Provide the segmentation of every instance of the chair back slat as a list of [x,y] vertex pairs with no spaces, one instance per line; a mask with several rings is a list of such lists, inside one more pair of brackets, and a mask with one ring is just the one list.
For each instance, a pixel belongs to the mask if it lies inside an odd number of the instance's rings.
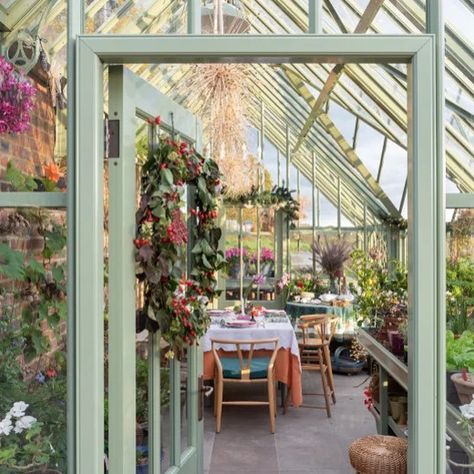
[[312,315],[307,315],[300,317],[301,323],[299,327],[302,331],[302,340],[303,344],[307,344],[309,337],[309,329],[312,328],[317,336],[323,341],[329,344],[334,336],[337,329],[337,325],[340,318],[326,314],[314,314]]
[[[261,345],[272,344],[273,348],[272,358],[273,358],[278,346],[278,338],[244,340],[226,339],[215,339],[211,338],[211,346],[216,360],[220,365],[220,357],[218,352],[216,349],[216,345],[232,345],[236,347],[236,351],[239,359],[241,378],[243,380],[250,380],[250,375],[255,346]],[[250,346],[246,358],[244,358],[242,346]]]

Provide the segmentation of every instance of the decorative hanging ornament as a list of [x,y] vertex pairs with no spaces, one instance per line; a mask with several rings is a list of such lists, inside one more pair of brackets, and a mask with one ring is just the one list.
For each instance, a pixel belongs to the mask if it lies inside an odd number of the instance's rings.
[[9,61],[25,74],[32,70],[38,61],[41,51],[42,51],[41,44],[39,37],[34,38],[30,32],[25,29],[20,29],[12,38],[6,51],[6,56]]
[[[213,157],[217,162],[224,176],[225,191],[228,196],[237,196],[248,193],[255,183],[255,178],[258,174],[255,160],[250,160],[245,149],[247,139],[248,111],[249,102],[253,99],[249,91],[249,66],[245,64],[196,64],[193,68],[188,80],[183,82],[183,91],[188,97],[189,103],[193,105],[193,111],[202,117],[207,140],[213,144],[210,148]],[[202,27],[204,32],[217,34],[244,33],[248,32],[250,26],[243,13],[240,2],[234,1],[215,0],[206,2],[202,9]]]
[[240,34],[247,33],[250,28],[250,24],[246,18],[240,1],[236,0],[227,1],[221,0],[215,0],[211,1],[206,1],[201,8],[202,27],[202,31],[207,34],[218,33],[222,30],[222,34]]

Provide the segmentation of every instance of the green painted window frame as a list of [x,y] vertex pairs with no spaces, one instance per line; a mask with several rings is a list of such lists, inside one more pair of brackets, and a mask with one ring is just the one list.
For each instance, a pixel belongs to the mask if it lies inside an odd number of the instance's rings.
[[409,276],[410,345],[413,349],[409,363],[409,396],[410,424],[409,473],[443,473],[445,469],[444,324],[444,303],[443,278],[439,276],[444,270],[444,157],[437,150],[436,128],[435,37],[430,35],[395,36],[373,35],[315,36],[311,35],[271,36],[102,36],[77,36],[76,45],[76,96],[75,225],[75,264],[74,287],[76,300],[74,385],[75,401],[70,422],[74,428],[74,472],[82,474],[98,474],[102,472],[103,450],[103,380],[101,315],[103,296],[102,258],[102,170],[103,148],[102,112],[103,68],[105,64],[211,62],[227,61],[264,62],[316,62],[407,63],[409,88],[409,215],[410,227],[408,235],[410,252]]

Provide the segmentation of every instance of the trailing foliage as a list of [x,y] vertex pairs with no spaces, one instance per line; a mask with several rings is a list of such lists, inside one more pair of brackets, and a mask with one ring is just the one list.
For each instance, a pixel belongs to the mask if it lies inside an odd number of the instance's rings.
[[[28,228],[34,229],[42,239],[41,253],[35,257],[29,257],[5,244],[0,244],[0,275],[8,279],[0,289],[0,413],[6,413],[15,401],[21,400],[29,404],[31,415],[39,420],[25,435],[12,433],[0,443],[0,472],[16,472],[17,468],[26,471],[25,466],[54,466],[65,470],[66,452],[66,361],[64,348],[61,344],[61,324],[66,318],[66,306],[65,291],[66,267],[62,257],[66,242],[65,229],[62,225],[46,218],[41,211],[23,212],[22,216],[28,223]],[[51,354],[51,339],[46,335],[52,330],[59,345]]]
[[448,327],[456,334],[460,334],[469,329],[474,330],[474,263],[466,258],[458,258],[457,260],[448,260],[446,273],[447,279],[447,300],[446,304],[447,320]]
[[18,169],[12,161],[8,161],[5,178],[10,184],[13,191],[36,192],[54,192],[63,190],[65,188],[66,184],[64,176],[59,167],[54,163],[47,165],[45,165],[43,170],[44,176],[40,177],[34,177]]
[[372,324],[377,324],[386,316],[407,316],[407,272],[400,262],[395,260],[387,263],[380,253],[374,250],[367,254],[360,250],[355,250],[352,254],[351,270],[355,279],[355,284],[351,284],[351,292],[357,296],[357,308],[362,319],[369,319]]
[[275,186],[270,190],[259,191],[257,187],[252,186],[251,190],[249,193],[233,198],[226,198],[224,202],[228,205],[239,206],[247,206],[251,205],[272,208],[283,211],[290,224],[291,228],[295,228],[295,223],[298,219],[299,209],[299,202],[293,198],[292,193],[294,192],[285,187]]
[[452,331],[447,330],[446,339],[447,370],[450,371],[465,369],[469,370],[469,372],[474,372],[474,332],[468,331],[463,332],[460,337],[456,339]]
[[[215,272],[223,267],[225,260],[223,253],[218,248],[221,231],[217,224],[217,211],[221,188],[221,177],[216,163],[199,155],[184,142],[161,139],[156,149],[149,155],[142,168],[142,192],[140,206],[136,214],[137,224],[136,248],[137,278],[144,283],[145,304],[139,314],[139,329],[144,326],[153,331],[160,329],[164,338],[171,346],[170,356],[180,354],[185,344],[191,344],[205,332],[209,323],[206,311],[207,302],[217,295]],[[189,238],[192,245],[189,266],[191,270],[186,279],[186,252]],[[184,195],[188,188],[188,201],[191,205],[190,216],[183,214],[185,206]]]
[[15,280],[15,290],[11,292],[3,290],[4,295],[2,299],[3,319],[10,313],[12,320],[21,318],[22,323],[18,329],[23,348],[22,353],[27,362],[49,350],[50,343],[43,330],[43,326],[46,322],[48,327],[57,333],[59,338],[59,324],[66,319],[67,307],[65,298],[66,288],[66,272],[64,262],[52,260],[54,256],[60,255],[66,244],[65,228],[59,224],[53,222],[46,225],[41,224],[37,231],[43,239],[42,262],[32,257],[27,259],[21,251],[11,249],[7,244],[0,244],[0,274],[9,279]]
[[402,231],[406,230],[408,227],[408,222],[405,218],[401,217],[398,217],[390,215],[380,215],[379,217],[384,225],[393,229],[399,230]]

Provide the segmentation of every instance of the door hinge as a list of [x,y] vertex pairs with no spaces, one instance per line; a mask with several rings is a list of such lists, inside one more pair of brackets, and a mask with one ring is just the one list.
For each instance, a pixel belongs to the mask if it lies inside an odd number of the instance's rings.
[[117,119],[112,120],[108,119],[104,119],[104,155],[105,159],[112,158],[120,158],[120,121]]

